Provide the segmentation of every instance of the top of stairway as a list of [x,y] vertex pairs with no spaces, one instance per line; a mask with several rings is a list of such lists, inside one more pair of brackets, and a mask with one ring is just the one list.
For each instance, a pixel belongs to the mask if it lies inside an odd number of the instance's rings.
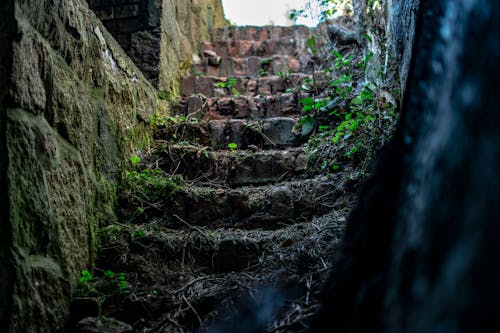
[[306,39],[312,36],[315,29],[303,25],[283,26],[274,26],[270,25],[268,26],[233,26],[217,29],[212,36],[212,41],[223,40],[241,40],[262,41],[270,39],[281,39],[285,38]]

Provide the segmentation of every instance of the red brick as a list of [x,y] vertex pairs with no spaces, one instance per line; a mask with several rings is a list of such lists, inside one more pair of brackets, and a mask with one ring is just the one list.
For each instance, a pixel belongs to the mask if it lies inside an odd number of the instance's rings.
[[240,30],[242,30],[242,36],[238,39],[254,40],[256,39],[258,30],[260,30],[256,27],[250,26]]
[[216,66],[207,66],[206,71],[206,75],[213,76],[218,76],[219,74],[219,68]]
[[280,110],[280,115],[285,116],[283,115],[288,115],[292,114],[297,113],[298,107],[298,105],[294,94],[281,94],[279,98]]
[[271,28],[271,38],[273,39],[277,39],[281,37],[282,31],[283,28],[281,27],[276,26]]
[[279,72],[286,72],[288,69],[288,61],[286,58],[276,56],[278,57],[273,57],[272,62],[272,72],[275,74]]
[[249,79],[246,85],[246,89],[247,93],[251,96],[256,95],[258,90],[258,81],[254,79]]
[[292,27],[284,27],[281,29],[281,33],[280,38],[294,38],[294,28]]
[[280,107],[279,100],[274,96],[267,96],[265,99],[265,115],[269,117],[271,117],[278,116],[280,112]]
[[271,86],[269,83],[269,78],[267,77],[263,78],[260,78],[258,81],[258,93],[260,94],[267,95],[271,95],[272,93]]
[[184,78],[182,82],[182,95],[187,96],[193,95],[195,93],[196,83],[196,77],[192,76],[187,76],[189,77]]
[[265,116],[265,98],[263,97],[254,97],[249,100],[249,104],[250,114],[253,117],[257,118],[261,118]]
[[260,57],[252,56],[247,58],[247,69],[246,71],[248,75],[256,75],[258,74],[261,67],[260,62],[261,64],[261,59]]
[[227,58],[223,58],[219,66],[219,75],[224,76],[228,76],[232,74],[233,70],[233,65],[232,60],[233,59],[225,57]]
[[301,64],[300,64],[299,60],[298,60],[294,57],[288,57],[288,68],[293,72],[299,72],[301,68]]
[[239,58],[237,59],[233,59],[233,69],[232,74],[235,75],[240,75],[242,76],[246,74],[246,66],[245,59],[243,58]]
[[269,32],[267,28],[266,28],[263,27],[258,30],[257,40],[259,41],[263,41],[268,39],[269,37]]
[[239,57],[239,41],[237,40],[232,40],[224,44],[228,45],[227,46],[227,56],[236,58]]
[[250,116],[250,110],[249,106],[248,99],[242,96],[238,97],[237,96],[234,100],[235,116],[237,118],[246,118]]
[[[209,77],[199,76],[201,77],[197,77],[196,88],[196,93],[202,94],[207,97],[212,96],[213,92],[213,79]],[[213,67],[208,67],[211,68]]]
[[195,118],[197,118],[201,117],[203,104],[203,99],[198,95],[194,95],[190,97],[189,96],[187,103],[187,115],[194,115],[198,116]]
[[239,56],[243,58],[248,56],[252,54],[253,50],[253,42],[248,40],[240,40],[239,45],[240,45],[239,50]]
[[279,77],[271,77],[273,78],[269,78],[268,85],[270,86],[271,92],[272,94],[276,94],[285,90],[284,88],[283,79]]

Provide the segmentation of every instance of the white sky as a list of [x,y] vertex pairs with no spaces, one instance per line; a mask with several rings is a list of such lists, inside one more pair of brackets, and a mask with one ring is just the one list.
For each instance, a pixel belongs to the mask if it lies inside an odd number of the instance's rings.
[[[228,19],[232,22],[238,25],[265,25],[269,24],[280,25],[290,25],[291,23],[288,19],[288,11],[291,9],[301,9],[305,6],[306,0],[222,0],[226,17]],[[305,19],[301,19],[296,22],[299,24],[314,25],[315,23],[310,20]]]

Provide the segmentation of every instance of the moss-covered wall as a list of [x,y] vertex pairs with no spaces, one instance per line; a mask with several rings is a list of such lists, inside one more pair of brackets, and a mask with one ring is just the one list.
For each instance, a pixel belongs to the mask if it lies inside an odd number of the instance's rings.
[[132,148],[148,140],[149,135],[146,123],[155,108],[156,92],[90,10],[84,0],[4,0],[0,6],[2,21],[0,25],[0,103],[0,172],[1,198],[0,249],[0,326],[3,332],[60,332],[66,323],[71,293],[81,270],[91,266],[94,245],[93,234],[96,227],[114,221],[116,190],[122,170]]
[[193,59],[193,53],[198,54],[199,45],[203,41],[211,40],[212,32],[217,28],[223,27],[229,24],[224,17],[221,0],[186,0],[182,1],[170,0],[163,0],[161,23],[162,31],[160,59],[160,88],[161,92],[168,96],[174,96],[178,94],[179,88],[179,78],[189,67]]

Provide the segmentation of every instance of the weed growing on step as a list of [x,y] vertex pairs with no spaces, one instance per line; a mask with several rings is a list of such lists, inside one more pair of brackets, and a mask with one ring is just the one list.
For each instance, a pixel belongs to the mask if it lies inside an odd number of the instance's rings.
[[129,293],[129,283],[124,272],[115,273],[114,271],[108,269],[104,270],[97,268],[93,268],[96,274],[94,275],[88,270],[83,270],[74,296],[85,297],[96,297],[101,305],[107,302],[111,302],[114,304],[121,304],[124,299]]
[[231,93],[236,96],[240,96],[242,94],[234,87],[237,85],[238,79],[234,77],[230,77],[225,81],[223,81],[215,83],[214,84],[215,87],[227,89],[227,91]]
[[154,165],[143,162],[138,156],[132,156],[130,160],[131,162],[131,169],[125,173],[122,183],[121,192],[122,200],[126,201],[129,207],[135,207],[135,211],[130,220],[134,220],[139,217],[145,215],[150,211],[160,211],[165,199],[167,199],[185,186],[181,175],[169,175]]

